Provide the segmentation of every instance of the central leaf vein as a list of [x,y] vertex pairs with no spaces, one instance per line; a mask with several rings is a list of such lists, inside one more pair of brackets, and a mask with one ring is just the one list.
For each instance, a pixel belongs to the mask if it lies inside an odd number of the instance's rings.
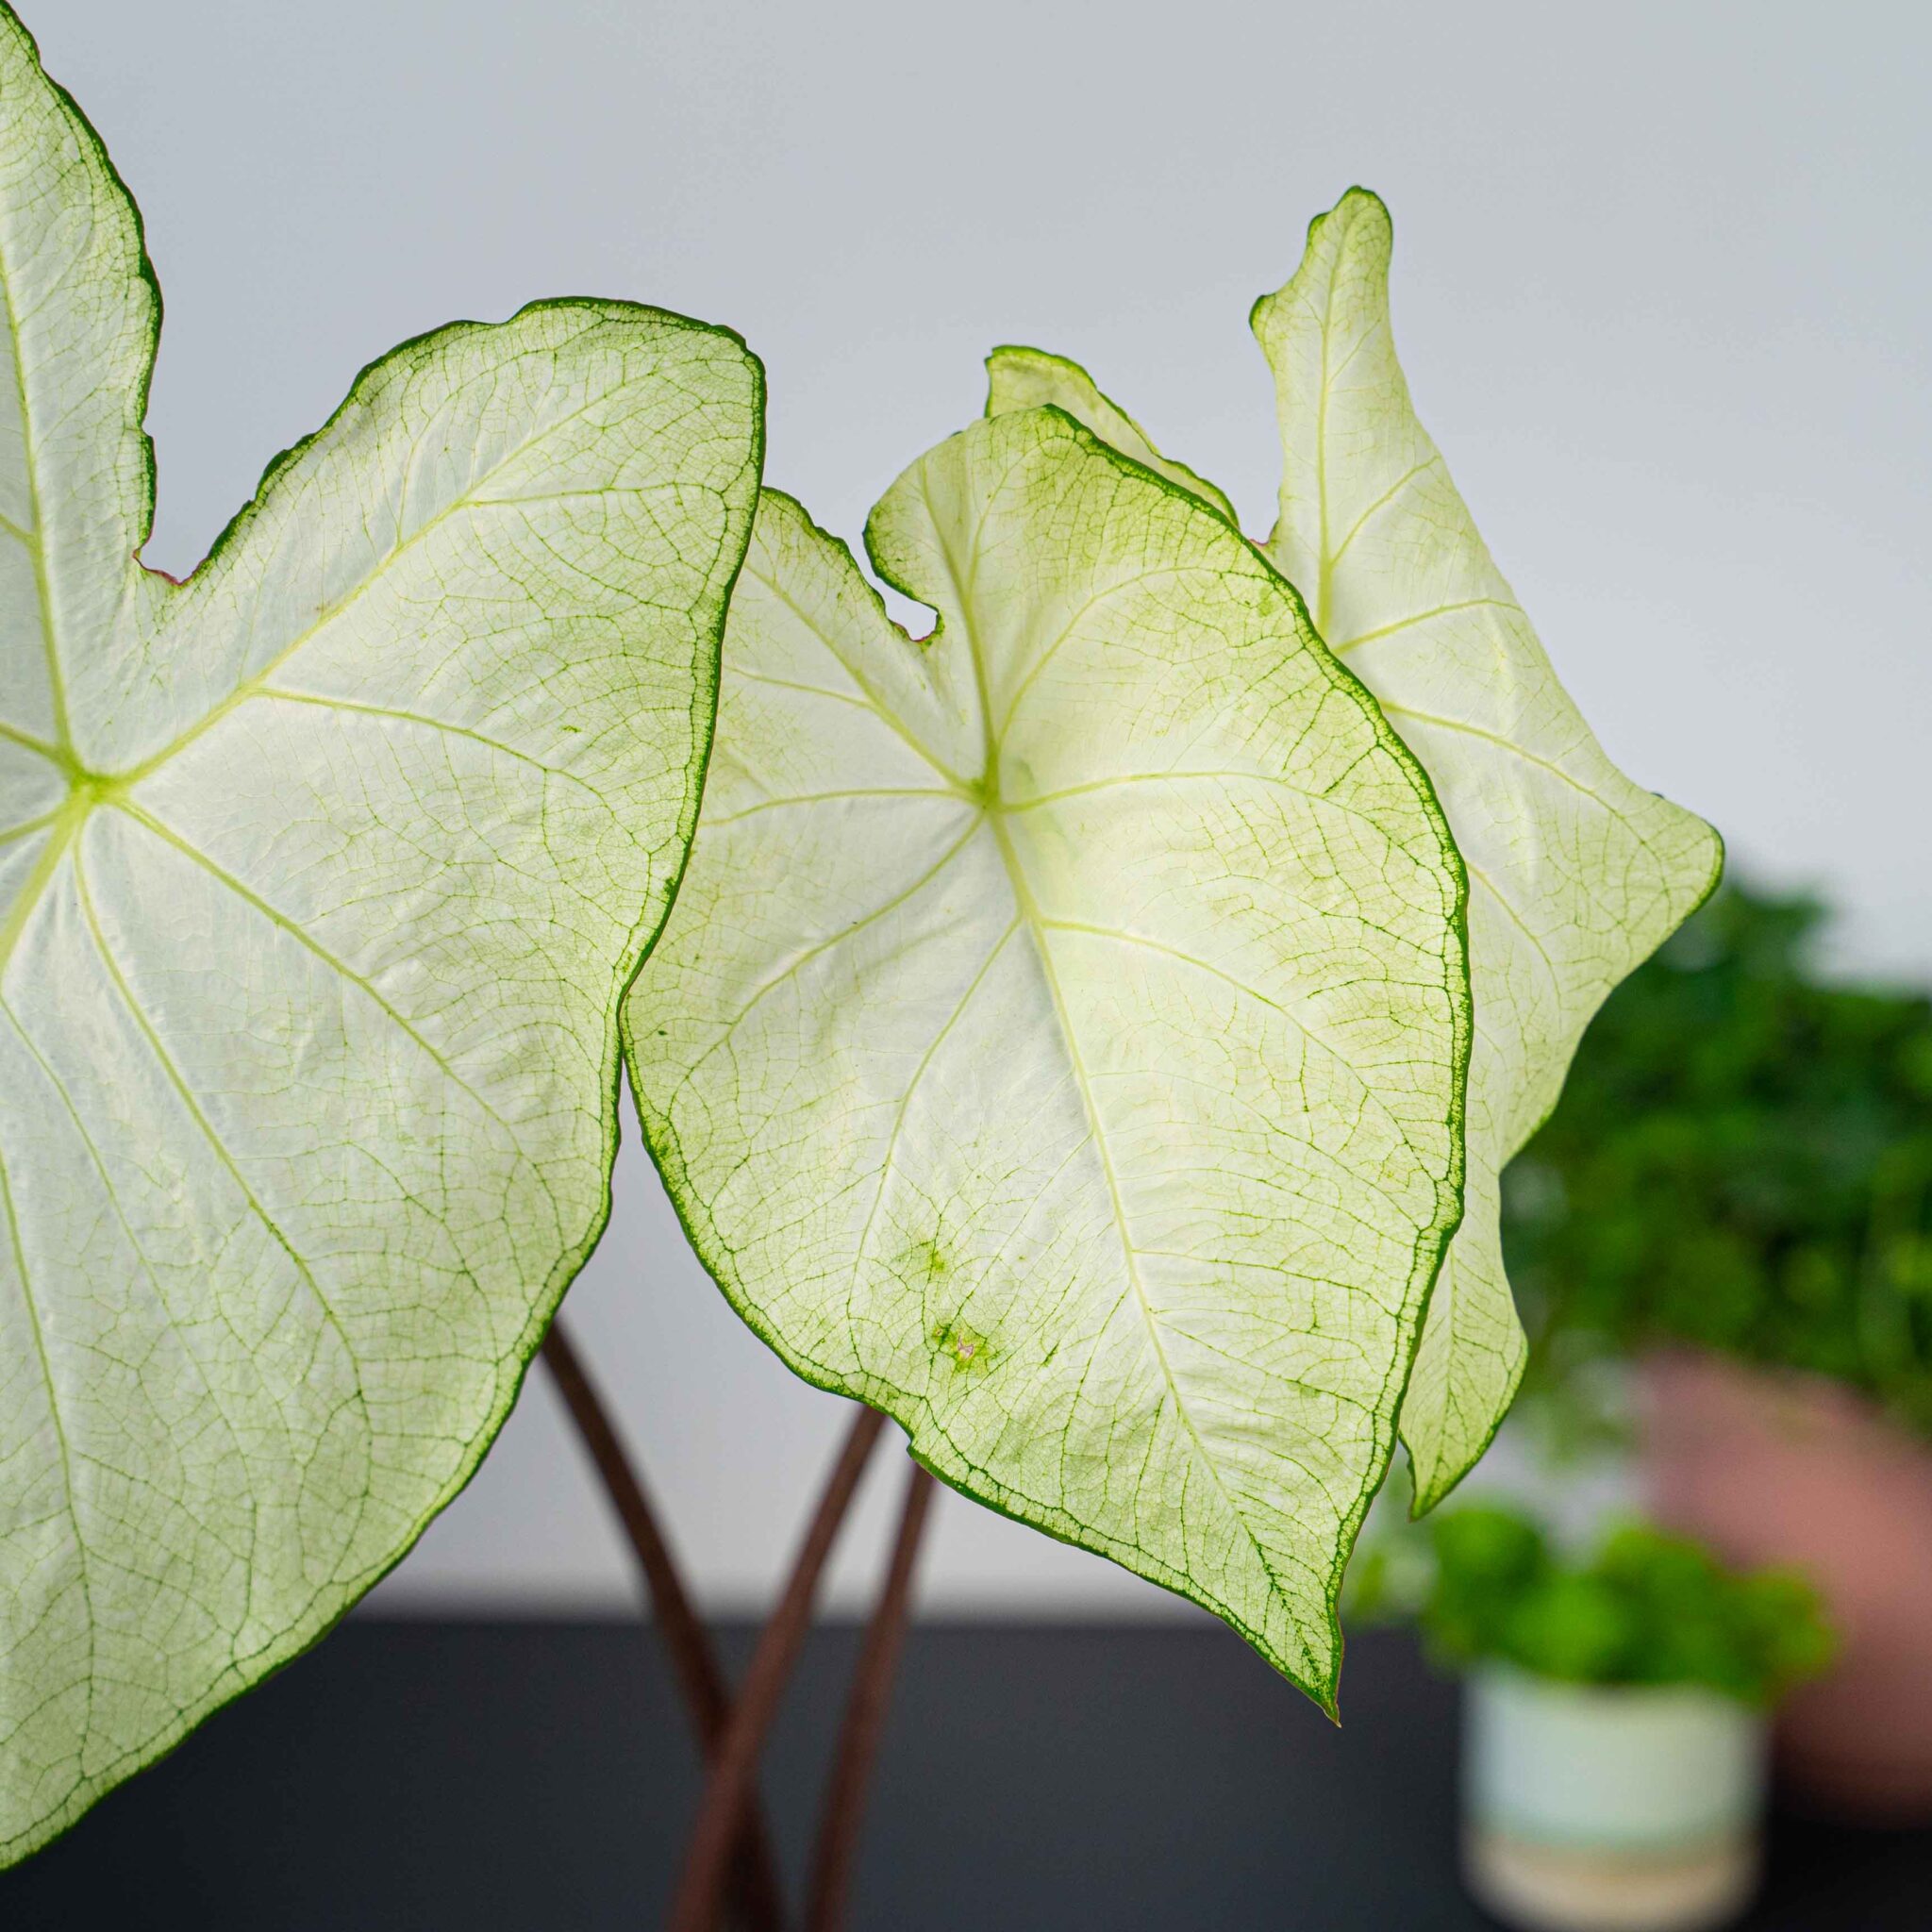
[[[67,1083],[57,1073],[10,1006],[0,999],[0,1008],[65,1109],[99,1179],[104,1195],[152,1292],[158,1308],[168,1309],[169,1305],[151,1259],[133,1224],[93,1131],[90,1128]],[[193,1329],[183,1324],[184,1357],[192,1362],[240,1461],[248,1470],[252,1461],[244,1441],[224,1399],[219,1382],[187,1342]],[[248,1525],[248,1549],[231,1552],[243,1569],[245,1595],[238,1626],[245,1629],[252,1615],[257,1578],[255,1561],[259,1528],[258,1497],[251,1482],[243,1500]],[[239,1348],[246,1350],[248,1344],[235,1329],[225,1308],[217,1306],[218,1318]],[[75,1514],[75,1532],[78,1539],[78,1518]]]
[[973,668],[979,703],[988,767],[985,783],[989,804],[988,818],[1011,885],[1020,915],[1029,932],[1099,1161],[1128,1281],[1165,1388],[1200,1463],[1251,1546],[1259,1566],[1276,1591],[1285,1590],[1284,1582],[1227,1486],[1188,1407],[1159,1330],[1158,1319],[1142,1279],[1120,1179],[1075,1027],[1054,960],[1046,926],[999,805],[998,740],[993,720],[987,667],[973,617],[970,596],[971,571],[961,574],[955,561],[942,521],[936,517],[922,472],[922,494],[951,582]]
[[[121,1000],[173,1091],[262,1228],[289,1258],[341,1347],[355,1383],[354,1400],[373,1438],[374,1425],[361,1378],[359,1362],[341,1321],[310,1267],[279,1224],[271,1216],[212,1124],[136,996],[105,936],[77,848],[74,857],[75,890],[92,942]],[[355,1520],[344,1533],[343,1547],[352,1547],[368,1494],[366,1486],[358,1497]]]

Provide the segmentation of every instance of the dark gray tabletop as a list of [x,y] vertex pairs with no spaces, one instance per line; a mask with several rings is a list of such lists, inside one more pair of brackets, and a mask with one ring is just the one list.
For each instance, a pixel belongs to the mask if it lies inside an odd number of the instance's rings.
[[[1428,1674],[1406,1639],[1373,1633],[1350,1645],[1339,1732],[1225,1632],[1205,1624],[1170,1627],[920,1626],[910,1638],[869,1820],[854,1932],[1448,1932],[1491,1923],[1461,1897],[1454,1872],[1455,1690]],[[171,1758],[110,1797],[64,1839],[0,1881],[0,1927],[69,1932],[638,1932],[659,1922],[697,1788],[696,1759],[648,1632],[610,1624],[356,1624],[208,1725]],[[1759,1932],[1922,1932],[1932,1924],[1932,1834],[1857,1832],[1779,1819],[1767,1893],[1748,1924]],[[848,1627],[815,1632],[766,1762],[764,1788],[781,1854],[795,1880],[810,1844],[818,1780],[857,1638]],[[748,1633],[730,1631],[729,1655],[742,1660]]]

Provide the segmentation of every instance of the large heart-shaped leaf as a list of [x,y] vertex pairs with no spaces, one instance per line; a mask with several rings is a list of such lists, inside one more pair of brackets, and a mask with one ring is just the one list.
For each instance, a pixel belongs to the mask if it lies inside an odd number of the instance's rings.
[[[1633,783],[1609,761],[1567,694],[1413,411],[1392,342],[1387,304],[1391,226],[1381,201],[1357,189],[1311,225],[1305,260],[1284,291],[1257,304],[1252,324],[1274,370],[1286,461],[1278,522],[1265,552],[1306,594],[1318,631],[1372,691],[1435,782],[1468,869],[1470,961],[1476,1019],[1469,1079],[1467,1210],[1436,1286],[1402,1417],[1419,1511],[1438,1502],[1481,1455],[1508,1406],[1524,1367],[1524,1341],[1505,1274],[1499,1236],[1499,1171],[1551,1110],[1581,1033],[1607,992],[1708,894],[1722,861],[1717,837],[1698,819]],[[1073,363],[1017,349],[991,358],[991,411],[1054,401],[1111,438],[1126,424],[1132,455],[1157,458],[1141,430]]]
[[1460,870],[1429,787],[1368,695],[1314,639],[1297,596],[1221,517],[1050,408],[978,424],[917,462],[876,507],[866,536],[880,575],[941,613],[924,644],[895,627],[848,553],[768,491],[727,628],[718,743],[690,873],[670,925],[625,1007],[626,1045],[648,1136],[697,1249],[745,1318],[806,1378],[889,1409],[926,1465],[963,1491],[1197,1598],[1324,1702],[1339,1660],[1332,1600],[1349,1542],[1386,1465],[1424,1298],[1457,1214],[1467,1008]]
[[141,425],[158,315],[135,212],[79,112],[42,75],[25,30],[0,16],[0,1854],[17,1857],[329,1627],[461,1486],[508,1409],[545,1321],[605,1224],[615,1137],[616,1009],[680,874],[710,735],[719,633],[756,502],[761,397],[758,368],[735,338],[653,311],[596,302],[540,306],[495,328],[461,325],[408,345],[364,373],[325,429],[272,466],[257,497],[185,586],[138,566],[153,507],[150,452]]

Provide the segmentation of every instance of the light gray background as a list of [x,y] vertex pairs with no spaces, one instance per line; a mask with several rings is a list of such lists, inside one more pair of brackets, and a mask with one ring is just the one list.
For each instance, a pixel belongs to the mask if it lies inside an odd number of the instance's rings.
[[[1828,887],[1846,909],[1840,953],[1860,971],[1932,978],[1932,869],[1926,856],[1932,267],[1932,8],[1860,6],[1055,6],[1043,0],[748,6],[724,0],[23,0],[51,71],[79,96],[142,206],[167,311],[152,411],[162,481],[152,562],[182,572],[248,492],[269,455],[320,424],[363,361],[452,315],[500,317],[534,295],[591,292],[646,300],[739,327],[771,372],[770,475],[848,536],[900,466],[979,410],[981,355],[1008,340],[1079,355],[1169,447],[1227,487],[1255,532],[1270,524],[1275,466],[1268,384],[1244,313],[1294,268],[1306,222],[1356,179],[1379,189],[1395,211],[1397,333],[1419,407],[1568,682],[1611,750],[1635,774],[1711,818],[1758,876]],[[843,1407],[794,1382],[734,1318],[688,1254],[627,1122],[612,1226],[568,1304],[660,1490],[676,1539],[713,1604],[746,1605],[772,1586]],[[394,1607],[581,1607],[629,1602],[627,1568],[540,1372],[481,1475],[375,1600]],[[925,1600],[949,1609],[1159,1611],[1171,1600],[1108,1566],[948,1498],[926,1562]],[[897,1488],[877,1479],[833,1581],[854,1602]]]

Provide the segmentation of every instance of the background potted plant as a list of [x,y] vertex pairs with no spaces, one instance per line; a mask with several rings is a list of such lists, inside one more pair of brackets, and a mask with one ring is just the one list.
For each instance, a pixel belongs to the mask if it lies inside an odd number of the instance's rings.
[[1921,996],[1830,984],[1810,958],[1824,914],[1817,903],[1729,887],[1612,996],[1579,1053],[1559,1106],[1509,1176],[1505,1218],[1511,1274],[1523,1291],[1543,1385],[1575,1393],[1588,1365],[1617,1352],[1637,1356],[1640,1460],[1651,1506],[1661,1520],[1705,1538],[1734,1562],[1795,1562],[1821,1584],[1845,1641],[1838,1669],[1786,1707],[1779,1724],[1780,1767],[1808,1797],[1876,1815],[1932,1812],[1932,1003]]
[[1824,1667],[1833,1645],[1814,1591],[1795,1572],[1727,1570],[1699,1544],[1636,1523],[1612,1529],[1589,1557],[1570,1557],[1553,1546],[1535,1521],[1508,1507],[1459,1507],[1430,1524],[1432,1562],[1417,1610],[1431,1656],[1468,1677],[1463,1781],[1465,1877],[1479,1900],[1508,1924],[1560,1932],[1682,1932],[1726,1924],[1751,1894],[1758,1865],[1768,1710],[1791,1686]]

